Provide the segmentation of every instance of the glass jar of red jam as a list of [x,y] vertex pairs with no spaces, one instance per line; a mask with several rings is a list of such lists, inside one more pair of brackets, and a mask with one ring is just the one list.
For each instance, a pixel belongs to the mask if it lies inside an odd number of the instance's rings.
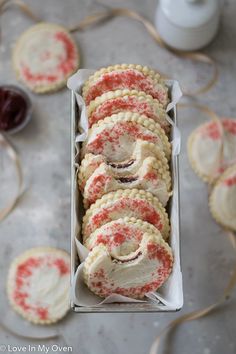
[[29,97],[23,90],[16,86],[10,85],[0,85],[0,131],[12,134],[17,132],[25,127],[25,126],[29,121],[31,117],[32,113],[32,107],[31,102]]

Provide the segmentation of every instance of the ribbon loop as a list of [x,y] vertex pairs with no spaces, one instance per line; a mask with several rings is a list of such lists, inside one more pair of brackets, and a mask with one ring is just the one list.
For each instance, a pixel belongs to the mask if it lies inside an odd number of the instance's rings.
[[0,221],[4,220],[11,212],[12,211],[19,200],[23,193],[23,176],[21,164],[20,159],[16,151],[12,145],[10,143],[4,136],[4,135],[0,133],[0,146],[2,146],[6,151],[11,160],[14,164],[16,169],[18,183],[17,190],[15,195],[6,207],[0,209]]
[[31,9],[28,5],[27,5],[21,0],[2,0],[0,3],[0,15],[4,12],[11,6],[15,6],[20,9],[20,11],[26,15],[28,17],[36,22],[38,22],[42,21]]

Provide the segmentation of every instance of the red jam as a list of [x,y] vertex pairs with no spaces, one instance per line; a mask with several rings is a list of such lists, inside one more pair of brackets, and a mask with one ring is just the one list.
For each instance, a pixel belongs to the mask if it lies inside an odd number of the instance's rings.
[[28,111],[28,102],[26,98],[21,91],[16,88],[5,86],[6,87],[0,86],[0,131],[7,131],[16,128],[21,125],[26,118]]

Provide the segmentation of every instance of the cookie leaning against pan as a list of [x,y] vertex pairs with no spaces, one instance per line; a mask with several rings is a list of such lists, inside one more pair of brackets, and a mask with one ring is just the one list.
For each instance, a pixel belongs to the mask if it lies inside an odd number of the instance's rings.
[[137,140],[141,140],[151,142],[158,145],[164,152],[168,160],[170,159],[171,151],[171,146],[165,133],[158,123],[143,115],[129,112],[123,113],[123,112],[104,118],[106,119],[100,121],[89,129],[88,136],[82,146],[81,157],[83,158],[85,154],[92,153],[95,155],[103,155],[107,158],[109,162],[113,162],[124,161],[130,158],[134,149]]
[[56,322],[62,318],[66,314],[69,309],[69,295],[70,273],[70,258],[69,254],[62,250],[48,247],[39,247],[28,250],[15,259],[12,263],[9,270],[7,284],[8,297],[11,305],[18,313],[29,321],[38,324],[48,324]]
[[127,189],[108,193],[94,203],[87,211],[83,219],[82,232],[84,239],[86,239],[97,229],[111,221],[121,218],[128,217],[133,217],[148,222],[157,228],[161,233],[164,239],[168,239],[170,231],[169,218],[164,208],[156,197],[152,194],[143,190],[131,189]]
[[18,79],[26,85],[33,91],[37,93],[44,93],[57,90],[65,86],[67,80],[70,75],[75,72],[79,65],[79,54],[77,46],[70,34],[66,29],[59,25],[48,23],[40,23],[30,28],[22,34],[16,43],[13,53],[13,66]]
[[101,96],[97,97],[95,100],[91,101],[87,109],[87,113],[90,127],[96,123],[100,120],[104,119],[108,116],[122,112],[127,112],[127,111],[140,114],[152,119],[160,124],[164,131],[168,134],[170,130],[170,124],[168,115],[160,102],[144,92],[135,90],[130,90],[126,89],[124,90],[120,90],[112,91],[105,93]]
[[236,164],[234,164],[225,171],[216,182],[211,192],[209,202],[210,210],[212,215],[217,222],[224,227],[235,232],[236,230]]
[[82,94],[86,104],[87,105],[98,96],[100,96],[106,92],[125,89],[142,91],[156,99],[166,107],[168,102],[168,90],[159,74],[153,70],[145,66],[130,64],[113,65],[99,70],[89,77],[89,79],[84,83]]
[[99,166],[103,163],[107,164],[113,171],[115,176],[120,177],[127,177],[136,173],[137,171],[143,163],[144,159],[148,157],[154,157],[163,164],[163,170],[169,170],[168,162],[163,152],[159,146],[149,142],[141,140],[137,140],[134,145],[134,148],[131,157],[125,161],[115,163],[115,162],[112,163],[103,155],[86,154],[84,158],[81,163],[78,176],[78,181],[81,191],[83,191],[85,184],[88,179]]

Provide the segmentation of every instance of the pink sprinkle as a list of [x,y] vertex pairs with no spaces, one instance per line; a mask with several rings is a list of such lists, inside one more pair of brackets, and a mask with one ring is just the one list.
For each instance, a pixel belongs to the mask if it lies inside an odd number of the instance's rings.
[[166,104],[167,100],[167,92],[162,86],[156,85],[150,77],[144,75],[143,73],[133,69],[128,69],[118,72],[114,71],[107,73],[103,74],[89,89],[87,95],[85,99],[86,105],[87,105],[98,96],[100,96],[104,93],[110,91],[114,91],[120,89],[126,89],[142,91],[146,93],[159,100],[161,103]]
[[236,185],[236,175],[234,176],[233,176],[229,178],[228,178],[223,182],[226,186],[231,187],[235,185]]

